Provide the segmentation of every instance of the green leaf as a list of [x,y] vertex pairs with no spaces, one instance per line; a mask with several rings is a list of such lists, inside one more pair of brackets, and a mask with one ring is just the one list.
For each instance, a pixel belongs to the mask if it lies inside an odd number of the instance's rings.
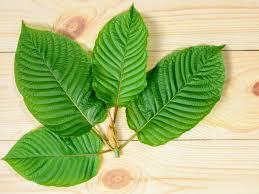
[[95,176],[98,170],[100,162],[100,157],[98,153],[102,147],[102,143],[92,131],[81,136],[66,138],[62,138],[50,131],[44,128],[40,128],[25,135],[18,141],[3,159],[11,165],[14,170],[26,179],[27,179],[42,185],[53,186],[70,186],[84,182]]
[[30,28],[23,24],[21,33],[15,58],[15,75],[17,87],[22,95],[28,108],[35,118],[45,126],[49,128],[58,134],[64,136],[73,136],[80,135],[90,130],[95,124],[103,121],[106,116],[106,108],[103,102],[96,99],[92,88],[91,61],[86,52],[75,42],[63,36],[47,31],[42,31]]
[[146,86],[146,77],[147,55],[146,46],[147,48],[147,29],[141,16],[133,6],[132,6],[130,10],[115,17],[107,23],[99,34],[93,51],[93,68],[94,78],[93,87],[96,92],[98,98],[102,99],[109,106],[118,106],[120,107],[128,105],[130,101],[134,99]]
[[126,110],[128,123],[131,129],[135,130],[141,142],[154,146],[158,146],[178,137],[183,133],[191,129],[204,117],[208,114],[215,104],[220,98],[224,82],[224,66],[221,52],[222,46],[197,46],[178,51],[171,54],[162,59],[154,69],[149,72],[147,77],[148,83],[147,87],[136,100],[132,102]]

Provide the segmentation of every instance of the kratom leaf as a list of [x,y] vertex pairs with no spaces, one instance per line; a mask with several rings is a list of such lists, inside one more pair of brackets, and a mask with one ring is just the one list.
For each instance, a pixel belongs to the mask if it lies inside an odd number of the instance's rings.
[[50,131],[43,128],[30,132],[20,139],[3,159],[11,165],[14,170],[26,179],[27,179],[42,185],[53,186],[70,186],[84,182],[95,176],[98,170],[100,162],[100,157],[98,153],[102,147],[102,143],[92,131],[81,136],[75,137],[62,138]]
[[93,68],[94,78],[93,87],[96,92],[97,97],[105,101],[108,106],[118,106],[120,107],[125,106],[143,90],[146,86],[146,73],[145,73],[147,62],[147,53],[146,49],[147,45],[147,29],[141,16],[133,6],[132,6],[130,10],[115,17],[107,23],[98,35],[93,52]]
[[63,36],[47,31],[42,31],[30,28],[23,24],[21,33],[15,58],[15,75],[17,87],[22,95],[27,106],[30,111],[34,116],[38,120],[45,126],[62,136],[71,136],[80,135],[90,130],[92,126],[104,120],[106,116],[106,108],[103,102],[96,99],[92,88],[91,65],[91,60],[85,51],[75,42]]
[[223,87],[224,79],[224,66],[221,52],[222,46],[197,46],[178,51],[171,54],[162,59],[154,69],[149,72],[147,77],[148,83],[147,87],[136,100],[131,103],[127,109],[127,120],[130,128],[136,131],[139,140],[144,143],[154,146],[158,146],[178,137],[183,133],[195,126],[201,119],[207,115],[215,104],[220,98]]

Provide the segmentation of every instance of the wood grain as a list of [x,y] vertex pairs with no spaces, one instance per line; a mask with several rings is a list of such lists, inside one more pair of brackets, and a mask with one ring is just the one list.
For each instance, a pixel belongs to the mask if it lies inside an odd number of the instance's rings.
[[[143,0],[32,0],[0,0],[0,149],[0,157],[4,156],[21,136],[30,130],[41,125],[32,116],[24,105],[23,100],[16,88],[13,73],[14,54],[20,31],[21,20],[35,27],[48,28],[68,36],[78,41],[86,48],[92,49],[97,35],[104,24],[113,16],[127,9],[133,2],[143,15],[149,30],[149,68],[153,67],[158,60],[167,53],[178,48],[199,44],[226,44],[224,55],[227,72],[227,76],[224,93],[220,101],[213,110],[199,125],[176,140],[170,142],[165,145],[153,148],[134,141],[127,146],[118,160],[110,153],[104,155],[100,171],[97,177],[86,183],[74,187],[66,188],[44,187],[25,180],[14,172],[4,161],[0,161],[0,194],[120,194],[259,194],[259,49],[259,0],[161,0],[157,1]],[[123,109],[118,115],[119,138],[124,141],[133,133],[127,126]],[[105,128],[106,122],[101,127]]]
[[[90,194],[128,194],[132,193],[137,194],[215,194],[223,193],[248,194],[258,194],[259,188],[259,151],[259,141],[245,140],[213,140],[209,141],[195,141],[171,142],[163,146],[154,148],[135,142],[128,145],[119,159],[114,157],[112,153],[108,153],[104,156],[99,175],[87,183],[68,188],[52,188],[40,186],[26,180],[19,176],[3,161],[0,162],[0,194],[22,193],[31,194]],[[15,142],[5,141],[7,142],[0,142],[0,149],[1,157],[5,154]]]
[[133,1],[127,0],[90,0],[86,1],[74,0],[63,0],[62,3],[58,0],[47,0],[43,1],[39,0],[22,0],[11,0],[7,1],[1,0],[0,13],[0,52],[13,52],[16,47],[22,20],[35,26],[44,26],[66,34],[76,39],[88,48],[92,48],[97,35],[102,26],[113,16],[127,9],[133,2],[143,15],[148,27],[150,36],[149,41],[149,50],[155,51],[168,50],[184,47],[196,44],[227,44],[229,50],[252,50],[259,49],[259,5],[258,0],[248,0],[244,1],[228,0],[209,0],[205,1],[201,0],[162,0],[158,1],[140,0]]
[[[229,51],[224,53],[227,73],[227,79],[225,83],[225,90],[222,98],[210,114],[196,127],[189,132],[185,133],[180,139],[259,139],[259,97],[255,92],[256,87],[254,87],[259,80],[259,51],[252,51],[248,52],[244,51],[234,52]],[[21,97],[16,88],[13,73],[13,69],[14,54],[2,53],[0,56],[0,87],[3,92],[0,96],[0,112],[3,113],[0,119],[0,128],[3,129],[1,132],[0,140],[15,140],[20,139],[21,135],[40,125],[31,115],[25,106]],[[124,110],[120,110],[118,117],[118,124],[120,139],[124,140],[130,136],[133,132],[127,126]],[[167,53],[165,52],[149,52],[149,60],[150,68],[152,68],[159,59]],[[105,128],[105,123],[102,127]]]

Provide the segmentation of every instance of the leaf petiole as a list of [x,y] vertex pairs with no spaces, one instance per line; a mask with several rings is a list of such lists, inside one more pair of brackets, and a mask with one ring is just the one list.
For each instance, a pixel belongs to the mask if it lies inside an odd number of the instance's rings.
[[114,112],[114,114],[113,119],[111,114],[109,111],[110,123],[107,131],[107,135],[109,143],[112,145],[115,156],[115,157],[119,157],[120,156],[119,149],[119,145],[117,135],[117,130],[115,125],[117,116],[118,108],[116,105]]
[[119,110],[117,105],[114,110],[114,114],[113,121],[114,125],[115,125],[117,117],[118,111]]
[[107,139],[105,135],[101,133],[101,131],[94,127],[92,129],[95,133],[101,140],[104,144],[108,146],[112,151],[113,149],[113,148]]
[[137,135],[137,133],[134,133],[128,140],[119,146],[119,150],[123,150],[121,149],[123,148],[134,139]]

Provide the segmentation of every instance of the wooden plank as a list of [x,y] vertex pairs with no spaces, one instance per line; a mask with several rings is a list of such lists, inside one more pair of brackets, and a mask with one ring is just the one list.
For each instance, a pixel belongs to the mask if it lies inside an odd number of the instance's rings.
[[[196,193],[203,194],[210,194],[229,193],[242,194],[246,193],[253,194],[258,194],[259,188],[259,151],[259,141],[255,140],[212,140],[210,141],[175,141],[159,147],[150,147],[138,142],[133,142],[126,147],[122,155],[119,159],[114,157],[112,153],[105,154],[102,162],[100,171],[96,177],[87,183],[72,187],[66,188],[43,187],[29,181],[25,180],[14,172],[4,161],[0,161],[0,194],[22,193],[31,194],[51,194],[55,193],[60,194],[101,194],[99,193],[112,194],[130,193],[139,194],[192,194]],[[0,157],[4,156],[10,148],[16,142],[0,141]]]
[[[150,35],[149,44],[149,49],[153,51],[170,50],[182,47],[198,44],[228,44],[226,49],[235,50],[254,50],[259,49],[259,0],[249,0],[245,1],[239,0],[209,0],[205,1],[201,0],[192,0],[188,1],[182,0],[163,0],[150,2],[149,0],[136,0],[134,2],[136,7],[141,11],[148,26]],[[113,16],[129,8],[133,1],[129,0],[119,1],[121,0],[93,0],[83,1],[65,0],[61,3],[57,0],[48,0],[44,1],[36,0],[21,0],[5,1],[1,0],[0,13],[0,52],[11,52],[15,50],[20,30],[21,20],[24,20],[30,24],[45,26],[49,28],[69,34],[87,47],[92,48],[98,32],[105,23]]]
[[[189,132],[185,133],[180,139],[259,139],[259,68],[259,51],[239,51],[231,52],[229,51],[224,53],[227,72],[227,77],[224,94],[221,100],[207,117],[196,127]],[[0,125],[1,131],[0,140],[16,140],[28,131],[39,126],[39,124],[31,115],[24,105],[21,97],[16,88],[13,73],[13,69],[14,54],[2,53],[0,56],[0,88],[1,92],[0,99],[0,112],[2,113],[0,119]],[[124,140],[132,134],[132,130],[128,129],[123,109],[118,116],[118,124],[120,139]],[[149,52],[149,63],[151,68],[163,55],[167,54],[164,52]]]

